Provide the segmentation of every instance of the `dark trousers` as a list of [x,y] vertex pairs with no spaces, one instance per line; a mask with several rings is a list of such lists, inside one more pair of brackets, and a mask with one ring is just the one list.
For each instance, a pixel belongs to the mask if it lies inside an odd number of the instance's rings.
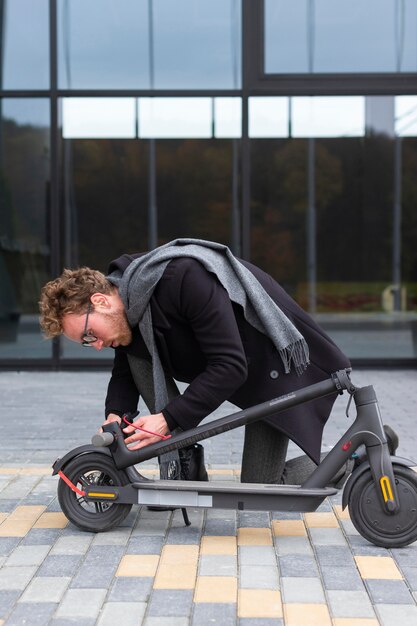
[[317,466],[306,454],[286,462],[286,458],[289,440],[283,433],[263,421],[245,426],[245,434],[242,461],[241,482],[273,484],[302,484]]

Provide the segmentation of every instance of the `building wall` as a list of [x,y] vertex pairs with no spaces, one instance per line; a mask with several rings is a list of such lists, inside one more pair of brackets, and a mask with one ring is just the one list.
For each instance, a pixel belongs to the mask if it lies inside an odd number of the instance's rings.
[[38,327],[37,303],[41,286],[65,267],[89,265],[105,271],[109,260],[122,253],[149,249],[177,237],[197,237],[225,242],[235,253],[254,262],[272,274],[319,321],[356,363],[417,364],[417,5],[414,1],[270,0],[88,0],[2,0],[0,9],[0,367],[102,365],[112,354],[90,355],[64,340],[43,341]]

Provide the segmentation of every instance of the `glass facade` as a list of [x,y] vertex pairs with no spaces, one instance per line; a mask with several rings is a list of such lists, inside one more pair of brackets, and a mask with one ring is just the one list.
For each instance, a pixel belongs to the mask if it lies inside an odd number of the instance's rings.
[[121,0],[117,4],[110,0],[3,0],[0,4],[0,342],[0,367],[67,367],[108,362],[112,353],[82,350],[65,340],[43,341],[38,325],[37,303],[41,286],[65,267],[88,265],[105,272],[109,261],[125,252],[143,251],[178,237],[195,237],[220,241],[272,274],[304,308],[310,311],[355,363],[417,364],[417,7],[411,0],[378,2],[251,0]]

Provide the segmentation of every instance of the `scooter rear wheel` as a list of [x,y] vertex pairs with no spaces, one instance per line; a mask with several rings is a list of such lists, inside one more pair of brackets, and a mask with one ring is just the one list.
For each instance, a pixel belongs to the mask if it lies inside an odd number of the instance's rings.
[[[63,512],[70,521],[84,531],[95,532],[101,532],[106,531],[120,524],[130,512],[132,504],[118,504],[114,502],[89,501],[72,490],[61,478],[58,485],[58,499]],[[99,486],[125,485],[129,482],[126,474],[116,468],[111,458],[98,453],[92,453],[77,456],[65,466],[64,473],[75,486],[82,491],[90,485]]]
[[349,499],[349,512],[353,525],[363,537],[375,545],[390,548],[406,546],[417,540],[417,473],[409,468],[393,464],[396,486],[400,503],[400,512],[391,515],[383,508],[380,495],[377,491],[370,469],[359,476],[357,480],[352,486]]

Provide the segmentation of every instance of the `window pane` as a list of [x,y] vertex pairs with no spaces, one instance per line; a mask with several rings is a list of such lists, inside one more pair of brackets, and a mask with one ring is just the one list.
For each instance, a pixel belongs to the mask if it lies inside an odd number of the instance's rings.
[[154,57],[154,87],[167,89],[172,88],[240,88],[241,82],[241,0],[177,0],[171,3],[164,0],[154,0],[153,7]]
[[[64,267],[88,266],[106,273],[110,261],[125,253],[146,251],[148,247],[148,142],[129,139],[64,139],[61,146],[63,176],[62,193],[64,232],[64,252],[62,263]],[[113,350],[107,349],[100,351],[84,349],[75,343],[62,338],[63,358],[89,358],[108,359],[113,358]]]
[[44,89],[49,88],[49,33],[48,0],[3,0],[0,4],[0,60],[0,88],[7,89]]
[[232,210],[237,211],[236,199],[239,195],[236,164],[239,158],[235,140],[211,140],[160,140],[156,142],[156,177],[159,243],[163,243],[178,237],[194,237],[218,241],[230,245],[232,240],[231,217]]
[[329,137],[352,136],[363,136],[365,127],[365,99],[361,97],[294,97],[292,101],[292,119],[291,124],[293,137]]
[[413,137],[417,136],[417,96],[399,96],[395,98],[395,130],[397,135],[404,137]]
[[139,98],[139,136],[143,138],[208,138],[212,136],[212,98]]
[[288,2],[284,0],[265,0],[265,73],[312,73],[387,72],[417,72],[417,39],[415,35],[417,19],[417,3],[413,0],[398,2],[394,0],[350,0],[324,0]]
[[0,139],[0,358],[40,358],[49,357],[51,353],[51,342],[44,341],[41,337],[38,319],[38,303],[41,286],[49,279],[50,249],[47,227],[49,220],[48,208],[49,162],[49,104],[47,100],[6,99],[0,101],[1,110]]
[[240,138],[242,134],[242,102],[241,98],[231,97],[233,98],[219,98],[214,98],[214,111],[215,131],[214,136],[217,138]]
[[[322,325],[351,358],[408,358],[417,356],[417,256],[415,243],[417,239],[417,189],[415,171],[417,160],[417,145],[415,137],[402,138],[400,145],[393,134],[394,122],[393,97],[366,98],[367,134],[361,137],[313,137],[317,119],[312,116],[310,130],[306,121],[305,134],[311,139],[291,138],[278,140],[251,139],[252,173],[251,183],[252,241],[252,259],[275,276],[303,307],[312,311]],[[343,121],[348,126],[356,126],[355,101],[352,97],[352,119],[346,114]],[[399,216],[401,223],[401,240],[396,239],[394,224]],[[399,246],[401,250],[401,268],[396,268],[394,251]],[[407,113],[414,103],[400,100],[401,105]]]
[[68,138],[134,138],[136,134],[136,118],[135,99],[131,98],[64,98],[62,102],[62,117],[63,137]]
[[171,2],[163,0],[97,0],[58,0],[59,86],[63,88],[159,88],[163,89],[178,88],[239,88],[241,83],[240,48],[241,13],[239,0],[178,0]]
[[249,97],[249,137],[257,138],[268,137],[287,137],[289,134],[289,99],[285,97]]

